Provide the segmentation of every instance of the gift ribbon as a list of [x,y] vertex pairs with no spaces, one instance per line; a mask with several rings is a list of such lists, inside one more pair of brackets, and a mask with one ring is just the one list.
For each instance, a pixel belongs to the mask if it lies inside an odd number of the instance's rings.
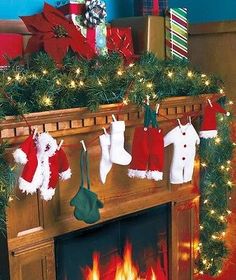
[[120,29],[118,28],[109,28],[108,31],[108,35],[107,46],[109,50],[118,52],[122,54],[126,60],[128,60],[133,56],[133,52],[130,49],[131,45],[130,44],[130,38],[128,38],[127,34],[123,33],[123,34],[120,33]]
[[157,15],[155,16],[159,15],[159,0],[153,0],[153,4],[152,15]]
[[96,49],[95,45],[96,41],[96,28],[87,28],[86,30],[87,34],[86,32],[86,38],[88,43],[93,49],[94,50]]
[[85,10],[85,4],[74,3],[70,3],[65,5],[64,5],[58,8],[61,12],[65,15],[71,14],[80,15],[84,14]]

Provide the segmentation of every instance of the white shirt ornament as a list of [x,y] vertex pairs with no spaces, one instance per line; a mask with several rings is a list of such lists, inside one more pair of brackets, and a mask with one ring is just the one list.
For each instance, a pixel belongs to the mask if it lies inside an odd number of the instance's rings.
[[200,139],[195,129],[191,123],[191,118],[189,118],[189,122],[183,126],[178,118],[179,125],[166,134],[164,138],[164,145],[165,147],[173,143],[174,148],[172,161],[170,169],[170,182],[173,184],[180,184],[188,182],[192,180],[193,171],[194,167],[194,162],[196,151],[196,145],[200,144]]

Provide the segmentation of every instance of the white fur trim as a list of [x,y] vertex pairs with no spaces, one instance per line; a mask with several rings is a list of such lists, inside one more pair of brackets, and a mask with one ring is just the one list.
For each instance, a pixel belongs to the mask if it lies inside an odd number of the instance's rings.
[[28,161],[26,153],[24,152],[23,151],[21,148],[16,149],[13,153],[13,156],[16,163],[19,163],[25,165],[27,162]]
[[67,169],[67,170],[60,173],[59,174],[61,180],[66,180],[70,178],[71,178],[72,173],[70,168]]
[[146,178],[146,170],[142,171],[144,170],[140,170],[128,169],[128,176],[131,178],[136,178],[134,177],[142,179]]
[[[36,140],[37,150],[38,155],[46,155],[49,157],[53,156],[55,153],[58,147],[56,140],[49,134],[45,132],[46,133],[41,133],[37,138]],[[49,147],[48,149],[46,148]]]
[[215,138],[217,135],[217,130],[207,130],[203,131],[200,131],[199,134],[200,138],[206,138],[204,139],[211,138]]
[[31,194],[35,193],[38,187],[37,185],[32,183],[28,182],[21,177],[19,179],[19,188],[23,193],[26,192],[26,194]]
[[46,201],[51,200],[55,193],[55,189],[54,188],[42,189],[41,187],[40,192],[42,199],[44,199]]
[[147,171],[146,177],[148,178],[146,179],[152,179],[156,181],[164,180],[163,179],[163,172],[157,171]]

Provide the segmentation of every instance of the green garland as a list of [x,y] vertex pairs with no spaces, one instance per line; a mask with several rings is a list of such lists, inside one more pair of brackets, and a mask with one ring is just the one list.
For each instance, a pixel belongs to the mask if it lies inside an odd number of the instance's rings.
[[6,218],[5,211],[6,207],[8,204],[15,185],[15,174],[13,170],[9,165],[6,159],[5,158],[5,151],[7,147],[7,143],[4,143],[0,144],[0,233],[4,233],[6,230]]
[[[148,53],[142,56],[136,63],[125,66],[121,57],[115,53],[105,56],[101,56],[91,61],[83,60],[79,60],[72,53],[68,53],[64,60],[62,68],[58,69],[51,58],[45,53],[41,52],[32,56],[28,65],[23,66],[16,61],[11,63],[11,67],[5,71],[0,72],[0,88],[4,89],[17,104],[17,106],[9,106],[9,101],[2,95],[0,101],[1,105],[0,110],[0,115],[15,115],[16,111],[25,113],[85,106],[92,110],[96,110],[100,104],[115,103],[123,100],[137,104],[142,104],[148,94],[151,100],[161,100],[167,97],[180,96],[196,96],[200,94],[211,93],[219,93],[222,89],[222,82],[218,79],[212,76],[207,76],[191,68],[187,61],[175,60],[168,61],[164,60],[158,60],[154,54]],[[126,97],[126,92],[130,84],[133,84]]]
[[[24,113],[43,111],[55,109],[62,109],[85,106],[95,111],[100,104],[105,104],[123,101],[125,103],[130,102],[141,105],[148,95],[151,101],[159,101],[168,97],[179,96],[196,96],[209,93],[223,93],[222,81],[214,76],[208,76],[191,68],[187,61],[173,60],[168,61],[158,60],[154,54],[148,53],[144,55],[136,63],[125,66],[121,57],[117,53],[99,57],[90,61],[79,59],[73,54],[68,52],[62,67],[58,69],[52,59],[45,52],[40,52],[31,57],[28,64],[23,65],[17,61],[12,61],[10,67],[0,73],[0,87],[2,91],[0,95],[0,117],[8,115],[18,115]],[[229,135],[229,124],[226,117],[220,117],[219,138],[201,141],[200,155],[202,160],[201,183],[201,206],[200,210],[201,232],[199,248],[201,252],[201,258],[199,262],[199,272],[214,275],[220,273],[223,259],[227,256],[227,249],[224,242],[224,234],[227,225],[228,205],[228,191],[232,187],[228,171],[230,167],[230,160],[232,153],[232,146]],[[0,151],[0,181],[3,191],[0,195],[0,217],[3,228],[5,225],[5,211],[14,183],[13,172],[4,158],[5,145],[2,145]]]
[[222,265],[224,260],[228,254],[228,250],[225,243],[225,236],[226,232],[228,215],[231,213],[228,206],[228,201],[230,194],[233,185],[231,181],[230,168],[233,149],[234,146],[230,139],[230,124],[231,118],[223,115],[218,116],[218,134],[217,138],[209,139],[201,139],[200,150],[201,165],[200,182],[201,197],[200,202],[200,238],[199,249],[200,253],[199,270],[200,274],[209,274],[213,276],[216,276],[221,273]]

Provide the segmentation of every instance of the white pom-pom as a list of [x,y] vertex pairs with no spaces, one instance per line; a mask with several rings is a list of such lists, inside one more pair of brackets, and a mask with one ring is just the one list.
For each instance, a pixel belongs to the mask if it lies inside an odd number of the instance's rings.
[[231,114],[232,113],[228,112],[227,111],[226,116],[230,116]]

